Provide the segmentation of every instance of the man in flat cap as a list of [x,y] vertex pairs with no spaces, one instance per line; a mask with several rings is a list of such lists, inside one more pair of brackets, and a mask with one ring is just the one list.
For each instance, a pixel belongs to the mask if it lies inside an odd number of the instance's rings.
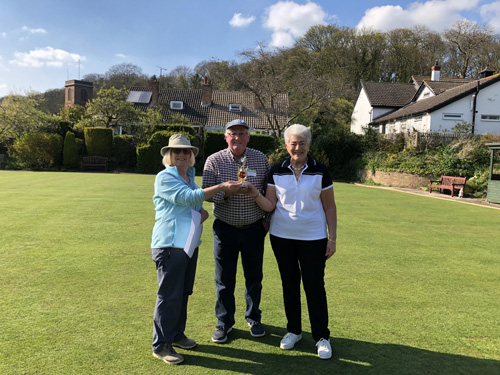
[[[214,238],[216,301],[215,310],[218,321],[211,340],[216,343],[224,343],[235,322],[235,299],[234,294],[238,259],[240,252],[245,279],[245,295],[246,305],[245,318],[250,328],[250,334],[254,337],[260,337],[266,334],[261,322],[261,313],[260,306],[263,273],[262,268],[265,236],[267,232],[263,219],[266,213],[256,204],[255,198],[246,194],[233,194],[221,192],[209,199],[213,204],[214,222],[213,226]],[[204,167],[202,187],[204,188],[237,179],[239,167],[243,164],[247,167],[247,180],[261,192],[265,192],[267,177],[270,167],[267,157],[260,151],[247,147],[250,138],[249,127],[243,120],[238,119],[227,123],[225,137],[228,147],[208,157]]]

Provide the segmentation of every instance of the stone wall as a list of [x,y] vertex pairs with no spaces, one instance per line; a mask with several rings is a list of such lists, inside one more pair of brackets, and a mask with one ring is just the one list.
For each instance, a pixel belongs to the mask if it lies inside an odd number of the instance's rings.
[[433,176],[423,176],[410,174],[406,173],[392,172],[388,172],[376,171],[373,173],[369,170],[358,170],[358,176],[361,181],[364,182],[371,179],[376,183],[386,186],[407,188],[416,189],[420,187],[427,187],[432,180],[440,179]]

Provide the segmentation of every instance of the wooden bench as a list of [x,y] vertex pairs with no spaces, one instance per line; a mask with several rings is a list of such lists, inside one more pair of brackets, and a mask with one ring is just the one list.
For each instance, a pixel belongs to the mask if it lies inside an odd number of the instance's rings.
[[451,196],[454,197],[454,191],[460,191],[461,189],[465,189],[466,177],[460,177],[448,176],[442,175],[440,180],[431,180],[429,187],[429,193],[432,193],[432,189],[439,189],[440,194],[443,188],[451,191]]
[[83,171],[85,167],[100,168],[104,167],[104,171],[107,172],[108,161],[108,157],[96,156],[84,156],[81,163],[81,171]]

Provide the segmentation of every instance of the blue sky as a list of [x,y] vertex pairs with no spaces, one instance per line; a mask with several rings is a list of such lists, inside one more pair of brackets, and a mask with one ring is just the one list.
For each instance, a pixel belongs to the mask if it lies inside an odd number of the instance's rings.
[[132,1],[88,0],[84,1],[60,0],[2,0],[0,7],[0,97],[11,93],[24,94],[31,90],[42,92],[55,88],[63,88],[66,79],[79,79],[90,73],[104,73],[114,64],[131,63],[142,68],[146,75],[159,75],[161,66],[164,75],[180,65],[192,67],[203,60],[217,59],[222,60],[236,59],[238,52],[253,48],[261,41],[272,47],[288,47],[313,25],[334,23],[341,26],[362,27],[384,30],[423,24],[436,31],[441,31],[461,19],[469,19],[491,27],[500,33],[500,0],[422,0],[418,1],[358,0],[345,1],[323,0],[310,1],[222,0],[152,0]]

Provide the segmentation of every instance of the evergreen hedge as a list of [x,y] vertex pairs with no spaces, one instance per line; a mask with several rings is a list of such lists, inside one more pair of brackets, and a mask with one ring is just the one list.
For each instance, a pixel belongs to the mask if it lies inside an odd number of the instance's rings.
[[[251,134],[249,144],[248,142],[248,147],[258,150],[262,152],[267,155],[272,154],[279,146],[279,141],[274,137],[269,135],[257,134]],[[204,154],[205,158],[212,154],[228,147],[227,143],[224,136],[225,132],[205,132],[205,147]]]
[[112,156],[113,140],[112,129],[107,128],[95,127],[85,127],[84,130],[85,144],[87,151],[87,155],[92,156],[99,156],[110,157]]
[[117,168],[124,168],[128,170],[134,169],[136,165],[137,161],[137,155],[136,148],[134,142],[134,137],[129,135],[123,135],[119,136],[115,136],[113,139],[113,150],[114,160]]
[[63,167],[73,169],[78,168],[79,162],[79,158],[75,139],[75,135],[73,132],[67,131],[65,136],[63,150]]

